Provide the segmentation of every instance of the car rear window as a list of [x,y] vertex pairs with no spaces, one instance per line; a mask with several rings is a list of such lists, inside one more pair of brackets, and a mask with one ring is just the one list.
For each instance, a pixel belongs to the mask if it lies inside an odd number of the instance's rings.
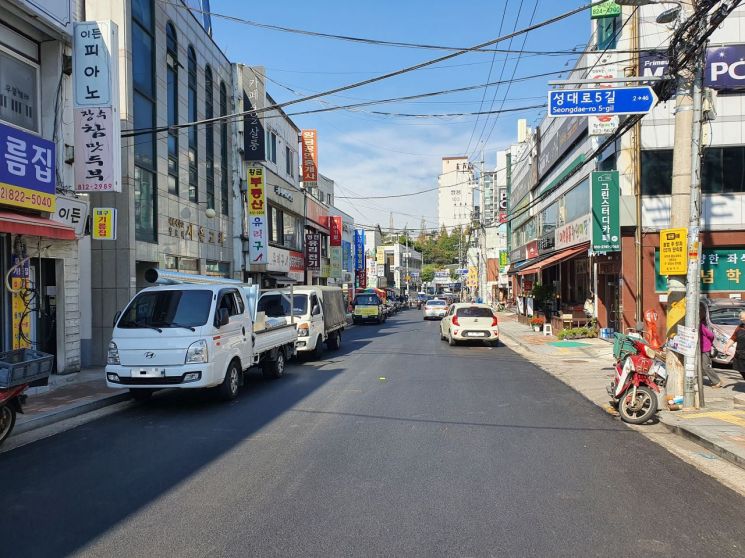
[[441,300],[431,300],[426,303],[427,306],[444,306],[446,305],[445,301]]
[[740,307],[714,308],[710,308],[710,319],[713,324],[720,325],[737,325],[740,323],[739,316],[740,312],[745,310],[745,306]]
[[457,310],[457,316],[460,317],[474,318],[483,317],[492,317],[492,313],[490,309],[481,307],[464,307]]

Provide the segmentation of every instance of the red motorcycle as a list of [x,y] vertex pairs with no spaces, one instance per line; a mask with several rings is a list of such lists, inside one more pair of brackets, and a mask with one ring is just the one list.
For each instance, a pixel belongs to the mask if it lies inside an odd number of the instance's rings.
[[28,384],[24,384],[5,389],[0,389],[0,444],[2,444],[12,431],[15,425],[17,413],[23,413],[22,406],[22,401],[25,397],[22,393],[28,388]]
[[667,378],[667,374],[663,358],[663,354],[653,349],[642,339],[637,337],[617,334],[614,349],[616,360],[614,377],[607,389],[612,399],[611,403],[616,407],[622,420],[631,424],[643,424],[650,420],[658,410],[658,399],[657,395],[665,384]]

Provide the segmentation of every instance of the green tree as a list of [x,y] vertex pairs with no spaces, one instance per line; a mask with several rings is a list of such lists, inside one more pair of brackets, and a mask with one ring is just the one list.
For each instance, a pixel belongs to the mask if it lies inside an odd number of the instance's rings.
[[422,267],[421,274],[421,280],[424,282],[430,282],[434,279],[435,273],[439,266],[432,264],[426,264]]

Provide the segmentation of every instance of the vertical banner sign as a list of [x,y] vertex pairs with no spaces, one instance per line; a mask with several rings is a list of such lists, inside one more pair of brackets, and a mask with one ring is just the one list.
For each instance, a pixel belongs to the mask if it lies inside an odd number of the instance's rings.
[[352,257],[352,244],[348,241],[342,240],[342,265],[344,270],[350,272],[354,270],[354,263]]
[[0,124],[0,204],[48,212],[53,212],[55,207],[55,143],[10,126]]
[[74,23],[73,57],[74,129],[75,161],[74,166],[75,190],[81,192],[106,191],[121,192],[121,151],[118,76],[118,29],[115,23],[108,21],[88,21]]
[[593,171],[591,175],[592,203],[592,252],[609,252],[620,251],[620,207],[619,175],[618,171]]
[[307,233],[305,238],[306,248],[306,266],[309,271],[320,271],[321,267],[321,245],[320,247],[321,237],[319,233]]
[[341,279],[342,275],[342,246],[329,246],[330,268],[330,274],[329,276],[335,279]]
[[[244,116],[244,145],[243,160],[248,161],[258,162],[266,160],[266,134],[263,122],[263,117],[254,113]],[[261,66],[255,67],[243,67],[243,76],[246,87],[243,97],[243,111],[249,111],[264,108],[266,95],[265,90],[265,69]]]
[[364,229],[356,229],[354,232],[354,243],[355,241],[354,254],[355,262],[354,269],[357,271],[365,271],[365,233]]
[[367,287],[367,275],[366,270],[358,270],[355,272],[356,278],[356,284],[357,288],[364,289]]
[[330,246],[341,246],[342,238],[342,216],[330,216],[328,226],[330,234],[329,239]]
[[508,205],[507,188],[500,187],[502,188],[498,188],[498,223],[501,224],[507,223],[508,219]]
[[382,247],[377,247],[376,252],[376,263],[380,265],[384,265],[385,263],[385,255],[384,248]]
[[306,188],[310,188],[315,187],[318,179],[318,157],[317,134],[317,130],[313,129],[303,130],[301,135],[302,151],[302,179]]
[[[616,62],[616,54],[613,52],[605,52],[600,54],[588,54],[591,67],[588,74],[587,78],[599,80],[616,78],[619,74]],[[610,135],[616,132],[619,124],[619,117],[616,115],[604,115],[602,116],[588,116],[588,134],[592,136]],[[598,84],[590,87],[601,88],[612,88],[615,84],[606,82],[604,83],[599,82]]]
[[673,229],[664,229],[660,231],[660,257],[659,266],[660,274],[665,276],[676,275],[686,275],[688,270],[687,228],[675,228]]
[[[24,264],[15,268],[11,277],[11,286],[14,292],[12,294],[11,308],[12,314],[12,336],[13,350],[31,347],[31,313],[27,307],[24,297],[24,291],[30,287],[30,265],[28,259]],[[14,266],[20,262],[18,256],[13,256],[12,263]]]
[[247,168],[248,186],[247,200],[249,220],[249,261],[250,265],[266,264],[268,259],[268,253],[267,212],[265,191],[264,170],[261,166]]
[[92,236],[93,240],[116,240],[117,222],[117,210],[114,208],[94,208],[92,215]]

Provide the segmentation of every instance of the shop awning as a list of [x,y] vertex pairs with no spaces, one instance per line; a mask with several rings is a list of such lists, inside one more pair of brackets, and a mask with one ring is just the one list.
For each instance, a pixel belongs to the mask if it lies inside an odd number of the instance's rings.
[[586,243],[581,245],[574,247],[555,253],[540,261],[526,268],[524,268],[518,271],[519,275],[533,274],[538,272],[547,267],[558,264],[562,261],[566,260],[585,252],[589,249],[589,244]]
[[76,237],[74,229],[46,218],[38,217],[6,211],[0,211],[0,232],[41,237],[62,240],[75,240]]
[[509,275],[521,274],[521,271],[528,268],[536,265],[540,262],[549,257],[549,256],[544,255],[538,257],[511,264],[511,268],[506,272]]

